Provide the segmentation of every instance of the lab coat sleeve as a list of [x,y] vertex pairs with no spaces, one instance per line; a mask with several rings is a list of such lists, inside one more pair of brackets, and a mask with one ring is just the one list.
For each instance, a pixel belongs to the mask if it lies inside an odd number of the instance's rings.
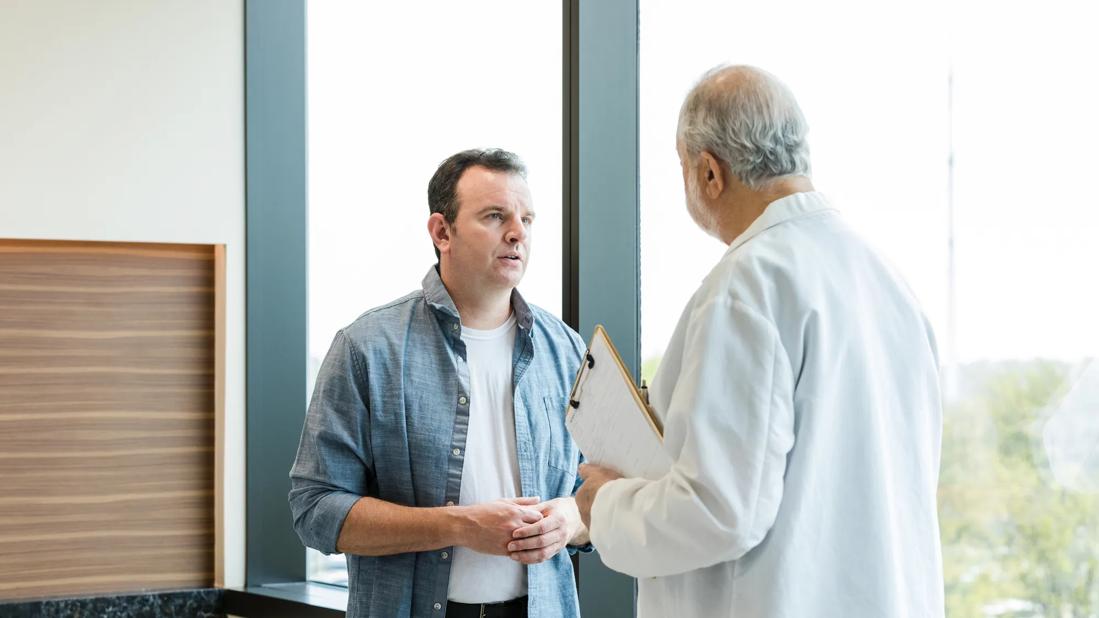
[[665,444],[683,444],[668,474],[659,480],[621,479],[602,486],[592,508],[590,539],[607,566],[635,577],[668,576],[738,559],[762,541],[775,520],[782,496],[786,457],[793,446],[793,372],[774,324],[756,311],[726,294],[709,299],[694,307],[685,334],[683,361],[665,417]]

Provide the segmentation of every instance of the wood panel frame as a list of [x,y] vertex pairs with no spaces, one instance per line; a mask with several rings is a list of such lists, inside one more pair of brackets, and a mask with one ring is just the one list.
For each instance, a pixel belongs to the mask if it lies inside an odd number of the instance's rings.
[[207,587],[223,581],[223,514],[225,350],[225,245],[201,245],[0,239],[0,500],[6,508],[0,508],[0,600]]

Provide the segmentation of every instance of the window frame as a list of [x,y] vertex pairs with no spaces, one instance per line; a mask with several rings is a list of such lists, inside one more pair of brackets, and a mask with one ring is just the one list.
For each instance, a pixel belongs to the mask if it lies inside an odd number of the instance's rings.
[[245,582],[248,587],[305,580],[305,554],[293,529],[287,503],[289,473],[300,436],[306,394],[306,196],[306,8],[304,0],[245,1],[246,313],[246,495]]

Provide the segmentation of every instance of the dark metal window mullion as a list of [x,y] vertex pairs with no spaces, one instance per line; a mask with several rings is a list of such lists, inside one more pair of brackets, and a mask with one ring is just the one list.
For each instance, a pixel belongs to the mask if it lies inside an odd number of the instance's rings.
[[307,213],[306,174],[306,10],[304,0],[246,0],[245,9],[246,245],[246,536],[245,555],[247,586],[305,581],[306,569],[303,547],[292,528],[287,501],[290,470],[301,430],[307,395],[306,236]]
[[[604,324],[636,378],[640,367],[640,297],[638,105],[638,0],[564,0],[563,119],[564,236],[563,307],[565,321],[589,339],[596,323]],[[619,618],[634,616],[634,581],[603,566],[596,553],[581,556],[579,583],[581,614]]]

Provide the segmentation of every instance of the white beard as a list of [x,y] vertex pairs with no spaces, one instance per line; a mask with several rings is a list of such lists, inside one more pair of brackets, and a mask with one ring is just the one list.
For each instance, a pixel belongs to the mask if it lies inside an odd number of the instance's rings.
[[701,191],[696,180],[694,174],[687,176],[686,189],[686,204],[688,212],[696,224],[700,228],[709,235],[719,240],[718,229],[716,218],[713,213],[706,208],[701,198]]

